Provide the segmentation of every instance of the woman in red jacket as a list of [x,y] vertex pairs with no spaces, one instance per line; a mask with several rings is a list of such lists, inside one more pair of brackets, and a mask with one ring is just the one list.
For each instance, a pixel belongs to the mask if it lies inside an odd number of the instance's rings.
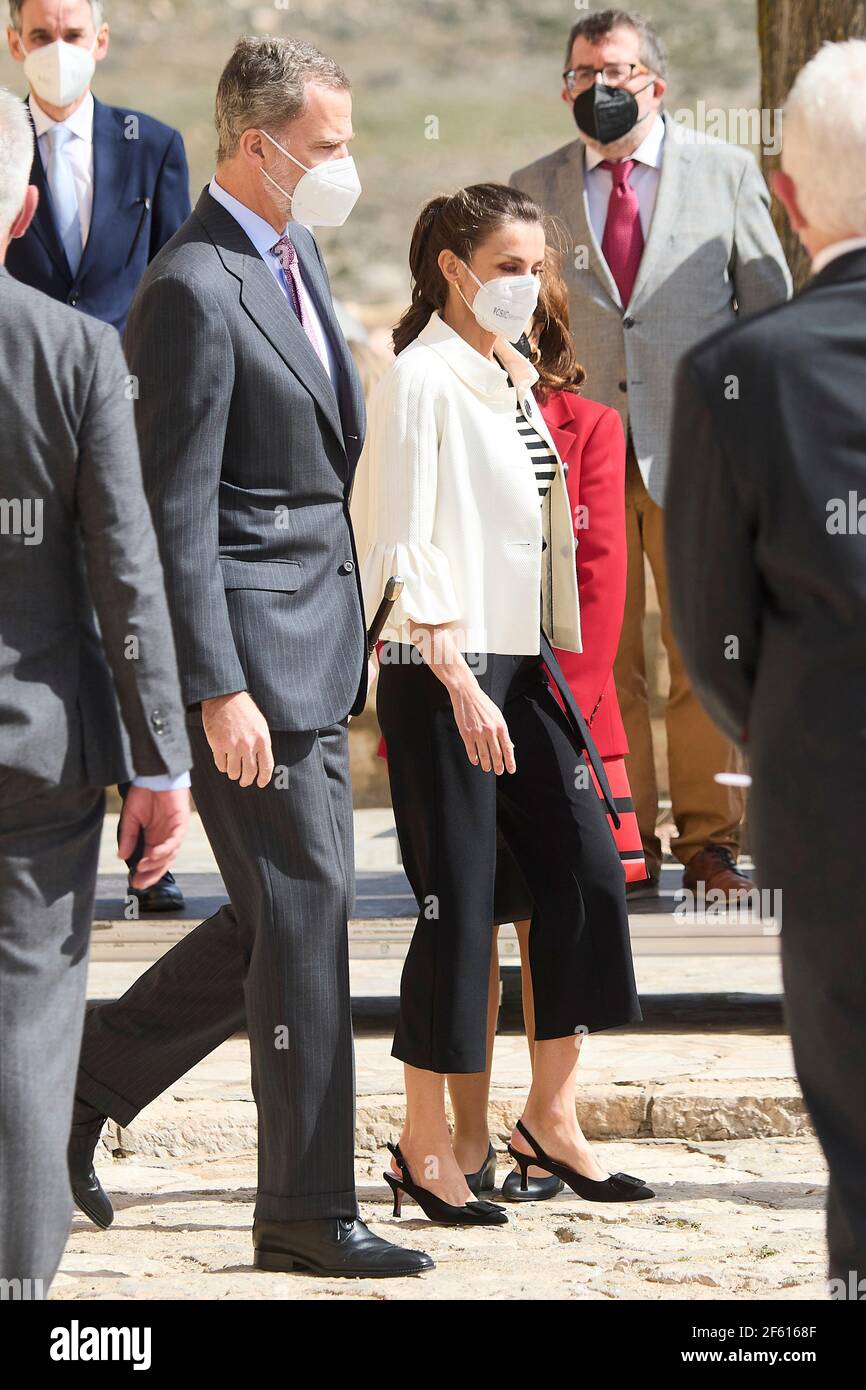
[[[574,520],[583,653],[556,651],[557,658],[604,761],[621,820],[621,828],[614,833],[627,881],[641,881],[647,875],[624,762],[628,747],[613,680],[613,665],[619,641],[625,599],[627,566],[624,499],[625,441],[619,413],[578,394],[586,374],[576,361],[569,328],[567,287],[561,276],[556,252],[548,247],[538,305],[529,338],[520,345],[540,374],[535,394],[559,454],[567,468],[567,485]],[[491,965],[486,1073],[447,1077],[454,1115],[453,1149],[475,1193],[494,1189],[496,1157],[489,1139],[487,1113],[494,1037],[499,1004],[499,961],[494,948]],[[532,899],[502,836],[498,842],[495,923],[514,921],[520,947],[525,1031],[532,1056],[534,1041],[534,1014],[528,953]],[[519,1171],[511,1172],[503,1185],[503,1195],[518,1200],[541,1200],[558,1194],[561,1181],[530,1167],[528,1188],[522,1188]],[[605,1175],[587,1142],[585,1176],[596,1179]]]

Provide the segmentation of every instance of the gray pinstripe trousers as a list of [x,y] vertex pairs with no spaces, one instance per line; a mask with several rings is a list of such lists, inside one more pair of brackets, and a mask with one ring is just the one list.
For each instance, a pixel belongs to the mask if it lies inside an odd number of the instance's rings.
[[67,1152],[77,1058],[85,1004],[88,954],[104,800],[102,788],[50,785],[21,772],[0,768],[0,1279],[42,1281],[41,1298],[55,1275],[69,1231],[73,1208],[67,1168]]
[[196,803],[231,900],[153,965],[119,1000],[93,1010],[86,1019],[77,1091],[80,1096],[122,1125],[245,1023],[250,1039],[253,1089],[258,1113],[258,1190],[255,1217],[282,1221],[357,1215],[354,1175],[354,1072],[348,965],[347,920],[353,901],[353,831],[346,723],[307,733],[272,732],[276,772],[268,788],[242,788],[217,771],[198,716],[188,716],[194,761],[192,780]]

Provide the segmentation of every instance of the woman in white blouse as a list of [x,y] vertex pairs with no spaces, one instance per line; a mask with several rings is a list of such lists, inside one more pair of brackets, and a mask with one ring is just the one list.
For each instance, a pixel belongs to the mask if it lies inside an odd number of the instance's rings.
[[584,1033],[639,1021],[621,864],[583,753],[602,769],[578,710],[565,715],[551,692],[543,663],[554,669],[550,645],[581,650],[573,529],[563,469],[531,391],[538,373],[514,347],[535,307],[546,244],[541,212],[527,196],[503,185],[481,184],[432,200],[421,213],[411,241],[412,303],[394,332],[396,360],[373,394],[351,505],[368,615],[376,610],[388,577],[399,574],[404,588],[383,632],[376,710],[386,741],[393,805],[404,865],[419,905],[419,917],[402,974],[400,1015],[392,1053],[405,1063],[407,1115],[389,1174],[397,1211],[406,1192],[434,1219],[467,1224],[503,1224],[504,1208],[474,1198],[452,1152],[445,1108],[444,1074],[483,1072],[497,823],[524,874],[536,905],[529,941],[537,1042],[532,1086],[508,1148],[523,1170],[539,1166],[590,1199],[623,1200],[653,1195],[635,1178],[605,1175],[580,1131],[573,1101],[579,1039]]

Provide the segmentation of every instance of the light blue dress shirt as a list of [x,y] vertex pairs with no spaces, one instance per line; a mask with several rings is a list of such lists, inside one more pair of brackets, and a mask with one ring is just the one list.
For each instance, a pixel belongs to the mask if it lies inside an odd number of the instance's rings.
[[141,776],[136,776],[133,780],[133,785],[139,787],[155,791],[172,791],[191,787],[190,772],[185,772],[173,777],[169,774]]
[[[246,234],[277,282],[284,296],[294,312],[288,280],[277,258],[269,253],[280,236],[269,223],[222,188],[214,175],[209,186],[209,194],[228,211]],[[312,321],[325,350],[326,359],[323,363],[333,385],[337,380],[337,368],[332,346],[328,334],[312,299],[303,282],[300,263],[297,270],[304,311]]]

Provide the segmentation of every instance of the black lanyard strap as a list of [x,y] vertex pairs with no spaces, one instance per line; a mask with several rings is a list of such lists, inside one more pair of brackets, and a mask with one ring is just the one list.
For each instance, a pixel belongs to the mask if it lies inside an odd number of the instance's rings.
[[540,640],[540,655],[562,699],[579,746],[583,750],[592,769],[614,826],[619,830],[621,822],[602,761],[586,722],[561,669],[551,644],[542,629]]

